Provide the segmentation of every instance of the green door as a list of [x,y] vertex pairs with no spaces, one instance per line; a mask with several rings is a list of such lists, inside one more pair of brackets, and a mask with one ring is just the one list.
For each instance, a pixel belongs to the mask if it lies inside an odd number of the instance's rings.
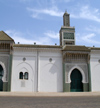
[[82,76],[79,70],[78,69],[74,69],[71,74],[71,82],[70,86],[71,92],[82,92],[83,90],[82,77]]
[[3,69],[1,65],[0,66],[0,91],[3,91],[3,83],[2,79],[3,75]]

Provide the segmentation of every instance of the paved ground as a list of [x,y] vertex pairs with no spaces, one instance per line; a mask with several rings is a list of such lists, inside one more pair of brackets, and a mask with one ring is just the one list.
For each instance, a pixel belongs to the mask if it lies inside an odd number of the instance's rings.
[[9,96],[0,96],[0,108],[100,108],[100,96],[76,96],[72,97],[74,96],[68,97],[70,96],[64,97],[24,97],[26,96],[22,97],[20,97],[16,96],[18,97],[12,96],[13,97]]

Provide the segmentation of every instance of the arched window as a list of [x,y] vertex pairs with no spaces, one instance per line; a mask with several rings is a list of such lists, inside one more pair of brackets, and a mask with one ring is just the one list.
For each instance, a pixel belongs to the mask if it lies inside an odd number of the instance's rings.
[[28,72],[25,72],[24,75],[24,79],[28,80]]
[[19,75],[19,79],[23,79],[23,72],[20,72]]

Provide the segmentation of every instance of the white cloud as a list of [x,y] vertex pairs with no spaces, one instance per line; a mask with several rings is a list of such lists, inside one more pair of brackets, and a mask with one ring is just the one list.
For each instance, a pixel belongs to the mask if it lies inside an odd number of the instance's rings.
[[74,18],[81,18],[91,20],[98,22],[100,22],[100,14],[98,9],[92,9],[88,6],[82,6],[78,11],[80,12],[75,12],[75,14],[71,14],[71,17]]
[[23,33],[17,31],[17,32],[14,30],[6,30],[5,32],[13,38],[14,37],[20,37],[21,36],[22,38],[23,34]]
[[98,9],[91,10],[93,11],[89,10],[89,7],[87,6],[84,7],[83,6],[81,10],[80,17],[83,18],[93,20],[99,22],[100,22],[100,19],[97,15],[99,14],[97,10]]
[[21,42],[19,43],[24,44],[29,44],[27,43],[33,44],[33,41],[32,40],[28,40],[23,37],[24,34],[20,32],[13,30],[6,30],[5,32],[14,39],[15,43]]
[[94,26],[88,26],[90,27],[86,27],[86,30],[94,32],[100,34],[100,28],[98,28]]
[[[51,1],[45,0],[39,0],[35,1],[35,3],[38,8],[32,7],[34,8],[28,7],[27,6],[27,10],[32,13],[31,14],[31,15],[33,18],[37,18],[41,19],[39,15],[42,14],[53,16],[60,17],[62,17],[64,13],[62,10],[61,12],[59,8],[58,10],[58,5],[62,3],[67,3],[71,1],[75,1],[73,0],[49,0]],[[24,0],[26,1],[28,0]]]
[[59,39],[59,33],[55,33],[54,31],[49,31],[43,34],[45,34],[45,35],[51,38],[55,39]]
[[30,15],[34,18],[38,17],[39,14],[46,14],[52,16],[62,17],[63,13],[64,12],[59,11],[57,7],[51,7],[53,8],[45,9],[37,9],[31,8],[27,8],[28,11],[32,12],[32,15]]
[[[73,18],[79,18],[86,19],[98,22],[100,22],[100,14],[98,9],[95,9],[91,8],[87,5],[88,6],[82,6],[79,10],[78,8],[80,7],[78,7],[75,9],[74,9],[73,13],[72,13],[69,15]],[[41,14],[44,14],[52,16],[61,17],[63,16],[64,12],[59,10],[57,6],[55,6],[51,5],[53,6],[50,8],[44,8],[40,9],[30,8],[28,7],[27,9],[30,13],[31,11],[31,16],[34,18],[39,18],[40,13]],[[52,4],[54,4],[55,4],[54,1],[56,0],[52,0]],[[66,0],[69,1],[71,0]],[[77,8],[77,12],[76,10]]]
[[100,45],[100,42],[96,40],[95,36],[96,37],[97,36],[93,33],[88,34],[84,35],[76,34],[76,40],[78,43],[81,42],[81,44],[86,43],[84,44],[91,45],[89,44],[94,45]]
[[96,36],[94,35],[96,34],[92,33],[87,35],[86,35],[81,38],[83,41],[90,43],[95,43],[93,42],[97,43],[97,42],[91,39]]
[[[54,43],[52,39],[52,36],[48,36],[49,34],[47,34],[48,35],[43,37],[42,36],[37,38],[36,37],[33,37],[33,39],[27,39],[24,36],[28,35],[29,37],[32,36],[33,34],[25,33],[23,34],[23,33],[14,30],[7,30],[5,32],[15,40],[15,43],[17,43],[20,42],[20,44],[34,44],[34,42],[36,42],[36,44],[42,44],[42,45],[54,45]],[[29,35],[31,35],[29,36]]]

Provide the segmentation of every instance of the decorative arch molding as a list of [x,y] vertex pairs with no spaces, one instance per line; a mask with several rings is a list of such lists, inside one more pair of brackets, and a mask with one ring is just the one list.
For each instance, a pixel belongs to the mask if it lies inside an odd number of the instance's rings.
[[27,68],[26,67],[22,67],[26,65],[31,68],[31,69],[34,73],[34,71],[32,67],[29,63],[23,62],[21,63],[20,63],[15,67],[20,70],[23,68],[25,68],[27,71]]
[[4,63],[0,61],[0,65],[2,66],[4,73],[3,77],[2,78],[3,82],[6,82],[7,80],[6,76],[7,78],[6,73],[6,68]]
[[70,76],[72,72],[74,69],[78,69],[82,75],[82,83],[87,83],[85,79],[85,74],[83,70],[78,66],[73,66],[75,67],[72,67],[68,73],[68,83],[72,83],[71,82]]
[[19,69],[18,72],[21,71],[26,72],[30,71],[25,67],[23,67]]
[[29,73],[30,77],[30,79],[33,83],[35,80],[34,75],[35,77],[35,72],[31,65],[29,63],[25,62],[22,62],[20,63],[16,66],[16,72],[15,76],[18,76],[18,77],[16,77],[16,82],[18,80],[19,76],[19,73],[20,71],[24,69],[25,70]]

